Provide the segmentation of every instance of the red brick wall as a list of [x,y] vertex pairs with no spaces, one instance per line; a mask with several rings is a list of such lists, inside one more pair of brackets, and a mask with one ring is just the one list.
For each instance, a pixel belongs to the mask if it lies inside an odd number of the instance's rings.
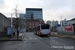
[[[31,31],[33,31],[33,26],[35,27],[39,25],[40,23],[38,21],[34,20],[29,20],[25,21],[27,22],[27,28],[26,28],[29,32],[30,30],[29,31],[30,26],[30,22],[31,24]],[[42,23],[44,23],[43,20]],[[33,24],[34,22],[34,25]]]

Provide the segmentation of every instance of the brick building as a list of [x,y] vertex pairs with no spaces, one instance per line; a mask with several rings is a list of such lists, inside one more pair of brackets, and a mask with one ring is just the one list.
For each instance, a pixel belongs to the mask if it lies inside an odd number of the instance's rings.
[[44,23],[43,18],[43,12],[42,8],[26,8],[26,31],[33,31],[34,27],[35,27],[40,24],[43,24]]
[[26,22],[26,31],[33,31],[34,27],[38,26],[39,24],[43,24],[44,24],[44,21],[42,19],[41,23],[40,22],[39,20],[29,19],[27,19]]

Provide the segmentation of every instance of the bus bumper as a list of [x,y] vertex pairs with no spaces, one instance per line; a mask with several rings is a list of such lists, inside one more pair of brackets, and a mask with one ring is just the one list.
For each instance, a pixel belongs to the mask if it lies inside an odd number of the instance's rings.
[[42,35],[50,35],[50,33],[45,34],[41,33],[39,34]]

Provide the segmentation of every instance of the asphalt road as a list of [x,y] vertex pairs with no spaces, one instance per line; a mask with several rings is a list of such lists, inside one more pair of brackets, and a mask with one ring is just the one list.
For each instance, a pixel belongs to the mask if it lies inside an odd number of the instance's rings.
[[0,41],[0,50],[22,50],[22,41]]
[[33,32],[26,32],[25,34],[24,32],[23,40],[21,41],[8,41],[0,42],[0,50],[75,50],[75,40],[73,39],[67,39],[53,36],[47,36],[41,37],[36,35],[35,36]]
[[57,37],[51,36],[47,36],[41,37],[36,35],[35,36],[33,32],[28,32],[24,34],[23,45],[23,50],[75,50],[75,40],[73,39],[68,39]]

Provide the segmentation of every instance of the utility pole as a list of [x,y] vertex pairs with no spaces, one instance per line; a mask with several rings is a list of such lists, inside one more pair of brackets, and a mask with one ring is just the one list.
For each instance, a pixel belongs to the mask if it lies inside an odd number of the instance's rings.
[[13,37],[13,29],[12,26],[13,28],[12,23],[12,15],[14,14],[11,14],[11,37]]
[[62,33],[62,15],[61,17],[61,35]]
[[52,20],[51,22],[51,32],[52,30]]
[[11,28],[12,26],[12,12],[11,14]]

